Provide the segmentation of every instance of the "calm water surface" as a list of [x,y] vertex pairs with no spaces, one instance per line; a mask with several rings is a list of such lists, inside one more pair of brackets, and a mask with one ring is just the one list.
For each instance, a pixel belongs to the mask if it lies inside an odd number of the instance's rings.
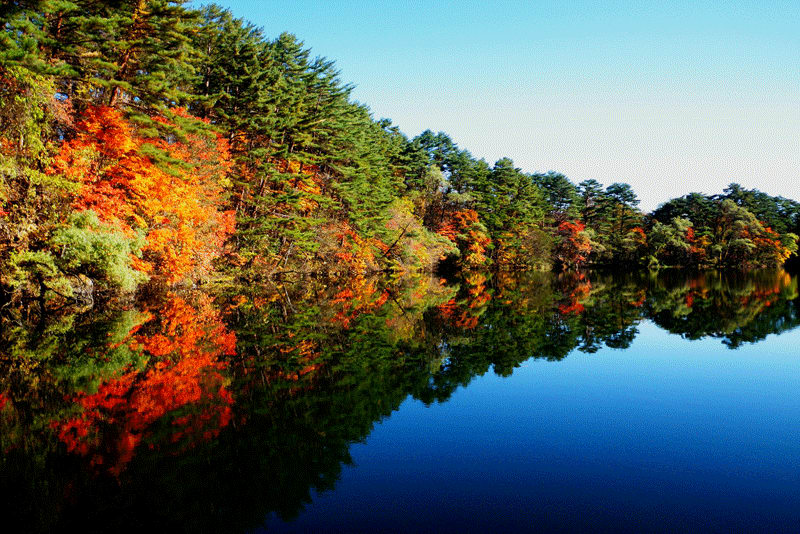
[[600,274],[499,276],[473,274],[456,284],[423,278],[390,285],[362,278],[338,284],[307,281],[245,291],[230,289],[215,295],[165,293],[119,311],[8,317],[3,324],[0,424],[4,513],[30,531],[53,531],[73,527],[86,531],[133,530],[216,532],[459,531],[797,531],[800,526],[800,325],[797,279],[781,271],[740,275],[671,273],[621,277]]

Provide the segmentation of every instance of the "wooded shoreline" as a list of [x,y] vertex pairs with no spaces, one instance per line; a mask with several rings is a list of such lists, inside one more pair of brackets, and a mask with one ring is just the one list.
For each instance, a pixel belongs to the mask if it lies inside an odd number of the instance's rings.
[[317,273],[327,276],[357,276],[372,272],[405,273],[424,270],[537,269],[573,270],[588,267],[660,268],[671,267],[755,269],[796,261],[800,203],[733,184],[717,195],[694,193],[668,201],[649,214],[641,212],[635,192],[624,182],[605,186],[590,178],[576,184],[560,173],[529,174],[505,157],[491,165],[458,146],[447,134],[426,131],[411,140],[387,119],[373,119],[368,107],[351,100],[351,85],[342,82],[332,60],[313,56],[294,35],[285,33],[272,40],[255,26],[214,5],[192,10],[179,1],[151,0],[109,3],[78,0],[71,2],[15,2],[0,9],[0,296],[4,307],[27,301],[90,301],[134,293],[147,282],[182,287],[217,281],[245,284],[291,273]]

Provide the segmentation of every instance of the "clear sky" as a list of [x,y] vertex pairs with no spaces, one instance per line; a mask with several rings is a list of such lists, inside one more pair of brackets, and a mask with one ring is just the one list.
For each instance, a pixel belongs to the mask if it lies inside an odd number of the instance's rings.
[[410,137],[426,129],[447,132],[457,144],[491,163],[506,155],[526,172],[557,170],[576,183],[592,177],[606,185],[619,180],[633,185],[647,211],[672,197],[695,191],[718,194],[730,181],[800,200],[800,0],[738,2],[733,0],[712,2],[423,1],[219,0],[236,15],[263,27],[268,38],[289,30],[317,54],[335,60],[343,81],[355,84],[354,98],[369,105],[376,118],[389,117]]

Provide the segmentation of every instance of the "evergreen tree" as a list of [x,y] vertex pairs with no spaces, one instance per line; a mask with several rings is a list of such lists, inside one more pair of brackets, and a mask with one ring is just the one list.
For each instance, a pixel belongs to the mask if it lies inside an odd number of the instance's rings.
[[550,216],[556,226],[564,221],[576,219],[580,215],[579,196],[579,192],[577,187],[562,174],[551,171],[545,174],[537,174],[533,176],[534,182],[543,192],[546,200],[550,205]]

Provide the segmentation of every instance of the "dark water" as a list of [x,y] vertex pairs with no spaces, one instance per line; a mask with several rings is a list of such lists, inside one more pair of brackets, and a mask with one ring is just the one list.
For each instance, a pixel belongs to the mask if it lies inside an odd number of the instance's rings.
[[797,278],[773,271],[747,275],[670,273],[658,275],[471,275],[458,284],[425,278],[389,282],[357,278],[341,284],[310,280],[258,288],[218,290],[215,294],[165,293],[120,310],[15,314],[4,317],[0,353],[0,486],[3,516],[10,531],[294,532],[381,531],[797,531],[800,526],[800,322]]

